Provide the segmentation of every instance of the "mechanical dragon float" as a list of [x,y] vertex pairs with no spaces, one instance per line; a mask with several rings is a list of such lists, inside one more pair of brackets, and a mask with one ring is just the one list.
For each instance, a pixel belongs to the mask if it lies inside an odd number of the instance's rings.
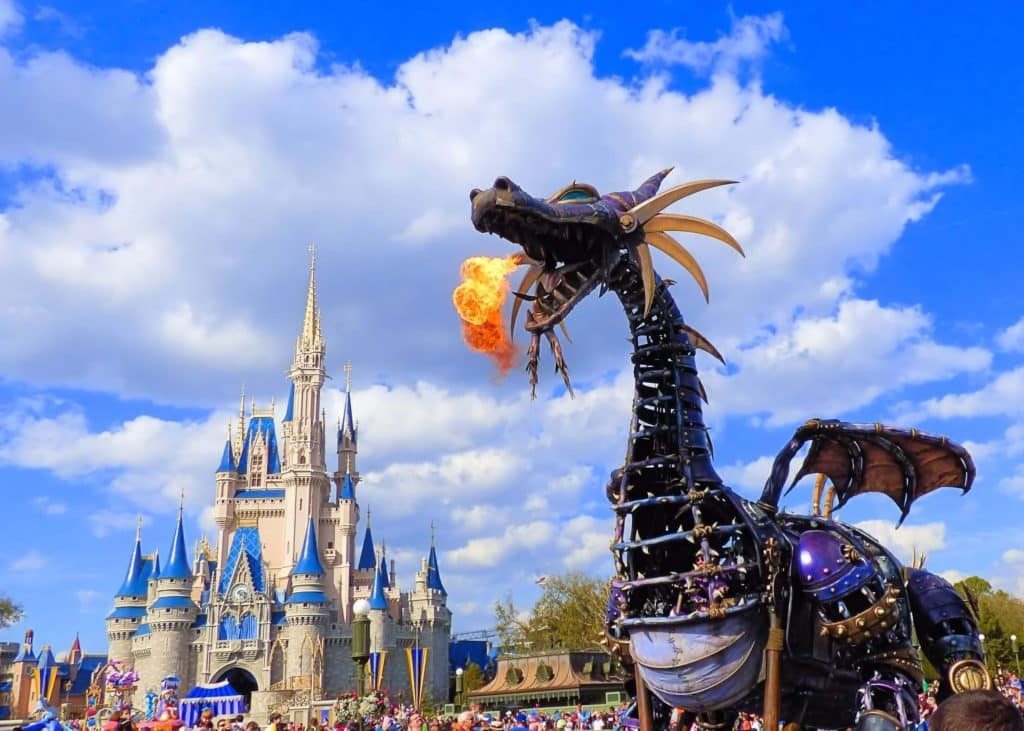
[[[641,729],[664,727],[669,708],[685,708],[706,729],[730,728],[738,710],[764,711],[767,729],[784,720],[795,729],[847,727],[890,731],[916,728],[922,670],[913,635],[942,678],[940,696],[989,686],[975,615],[948,582],[918,567],[903,566],[882,544],[865,532],[831,518],[832,503],[841,506],[860,492],[881,492],[895,500],[904,519],[915,499],[944,485],[969,490],[975,471],[968,451],[945,438],[886,426],[814,419],[802,425],[778,455],[759,501],[745,500],[721,481],[712,464],[712,448],[700,405],[707,399],[694,362],[697,348],[721,357],[710,343],[684,321],[665,281],[654,271],[650,248],[660,249],[690,272],[707,298],[707,281],[696,260],[668,234],[674,231],[710,236],[743,253],[735,239],[715,223],[663,210],[688,196],[732,181],[700,180],[658,192],[668,169],[651,177],[635,190],[602,195],[590,185],[573,183],[546,199],[533,197],[506,177],[498,177],[490,189],[471,191],[472,221],[477,231],[496,234],[523,249],[503,262],[505,274],[519,266],[528,266],[512,307],[512,328],[525,300],[530,382],[535,389],[542,337],[548,341],[556,369],[572,389],[556,329],[589,293],[613,291],[622,303],[632,338],[635,390],[625,463],[613,472],[606,491],[617,517],[613,547],[616,575],[611,588],[607,626],[608,642],[634,672]],[[814,515],[788,514],[777,509],[794,456],[807,444],[808,452],[792,483],[815,474]]]

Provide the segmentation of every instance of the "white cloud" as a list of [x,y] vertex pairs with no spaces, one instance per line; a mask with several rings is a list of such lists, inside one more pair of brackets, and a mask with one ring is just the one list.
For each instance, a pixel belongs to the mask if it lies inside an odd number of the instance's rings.
[[724,482],[748,497],[755,496],[759,497],[761,492],[774,464],[774,457],[768,456],[762,456],[750,462],[719,466],[717,470]]
[[[855,125],[833,110],[806,111],[776,99],[724,72],[691,96],[671,91],[657,74],[629,83],[595,75],[592,59],[597,36],[565,22],[520,34],[484,30],[404,61],[387,85],[352,65],[318,66],[315,38],[295,33],[271,42],[245,43],[216,31],[193,33],[165,52],[145,75],[87,67],[60,53],[0,57],[0,107],[19,111],[0,122],[0,163],[44,171],[14,191],[15,206],[0,214],[0,255],[9,283],[0,297],[0,323],[10,344],[0,355],[0,374],[37,383],[71,385],[172,402],[209,403],[246,381],[258,391],[278,388],[302,307],[304,244],[313,239],[320,245],[324,316],[331,353],[354,359],[358,373],[412,374],[445,389],[457,382],[484,385],[492,375],[490,363],[465,352],[449,299],[460,260],[472,253],[504,253],[509,245],[477,235],[468,224],[466,192],[506,173],[540,195],[575,177],[611,190],[634,186],[654,170],[675,162],[677,179],[724,174],[744,181],[737,189],[696,198],[687,210],[720,220],[743,241],[750,258],[738,261],[709,242],[698,250],[718,297],[706,311],[691,286],[679,287],[681,306],[697,311],[698,327],[731,349],[768,328],[787,329],[796,312],[829,313],[911,222],[930,211],[943,187],[967,179],[965,172],[918,173],[897,160],[879,129]],[[621,366],[621,340],[601,336],[615,305],[595,300],[576,312],[569,328],[580,334],[566,356],[578,382],[593,382]],[[781,33],[781,18],[741,19],[712,56],[759,54],[757,42]],[[564,119],[589,118],[587,128],[568,129]],[[544,78],[515,76],[540,66]]]
[[945,419],[957,417],[972,417],[1002,415],[1019,415],[1024,413],[1024,366],[1020,366],[1000,373],[991,381],[979,389],[968,393],[952,394],[926,400],[912,411],[913,416]]
[[996,343],[1002,349],[1007,351],[1020,352],[1024,351],[1024,316],[1012,325],[998,333],[996,337]]
[[943,521],[917,525],[905,524],[898,528],[893,521],[874,519],[856,523],[855,526],[869,533],[891,550],[903,561],[909,563],[916,551],[918,556],[943,549],[946,544],[946,525]]
[[977,372],[990,366],[991,353],[979,347],[962,348],[940,344],[931,338],[932,320],[918,308],[884,307],[874,300],[844,299],[835,313],[819,317],[803,316],[786,329],[733,352],[731,359],[737,373],[725,377],[720,369],[705,376],[715,405],[734,415],[767,413],[769,426],[802,420],[811,415],[832,417],[864,405],[903,386],[944,380],[963,372]]
[[788,36],[782,13],[777,12],[762,16],[732,17],[732,26],[728,35],[722,35],[714,41],[691,41],[683,38],[680,28],[669,31],[656,30],[649,32],[643,48],[625,52],[628,57],[646,63],[678,64],[700,72],[713,70],[734,73],[742,62],[756,62],[763,58],[772,44],[784,40]]
[[965,574],[964,572],[954,569],[949,569],[939,573],[940,576],[952,584],[958,583],[969,577],[969,574]]
[[20,27],[23,21],[23,17],[19,11],[13,0],[0,0],[0,38],[7,34],[14,32]]
[[67,504],[63,502],[55,501],[46,496],[38,496],[32,501],[38,510],[47,515],[60,515],[66,513],[68,508]]
[[1003,562],[1013,565],[1017,565],[1024,564],[1024,550],[1012,548],[1004,552],[1001,557]]
[[11,562],[9,566],[11,571],[18,572],[28,572],[40,570],[47,565],[48,561],[42,554],[35,550],[29,550],[29,551]]

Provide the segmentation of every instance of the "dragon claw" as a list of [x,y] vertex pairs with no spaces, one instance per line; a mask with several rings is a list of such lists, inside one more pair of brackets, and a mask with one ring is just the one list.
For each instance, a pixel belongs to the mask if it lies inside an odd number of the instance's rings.
[[553,331],[548,330],[545,333],[548,339],[551,350],[555,363],[555,369],[556,373],[561,373],[564,382],[571,398],[574,398],[574,392],[571,383],[560,342]]
[[530,376],[531,400],[535,400],[536,396],[536,386],[538,382],[538,368],[540,341],[540,333],[531,333],[531,341],[527,351],[527,360],[526,369]]

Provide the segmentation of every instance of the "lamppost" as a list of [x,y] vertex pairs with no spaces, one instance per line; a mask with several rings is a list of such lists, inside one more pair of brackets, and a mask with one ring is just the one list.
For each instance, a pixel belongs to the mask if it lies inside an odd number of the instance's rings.
[[1017,637],[1015,634],[1011,634],[1011,641],[1012,647],[1015,657],[1018,678],[1020,678],[1021,672],[1020,667],[1019,650],[1017,642]]
[[456,706],[457,710],[461,710],[462,705],[463,683],[463,677],[464,671],[462,667],[455,669],[455,684]]
[[360,599],[353,603],[352,640],[352,648],[351,653],[353,661],[357,668],[357,697],[362,698],[365,694],[365,682],[366,664],[369,658],[370,632],[370,622],[368,616],[371,608],[369,602],[365,599]]

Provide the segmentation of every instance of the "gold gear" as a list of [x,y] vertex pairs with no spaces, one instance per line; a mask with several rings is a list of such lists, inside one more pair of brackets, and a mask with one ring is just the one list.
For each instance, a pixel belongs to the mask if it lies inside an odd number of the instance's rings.
[[964,659],[953,664],[947,671],[947,675],[952,691],[957,694],[969,691],[980,690],[989,690],[993,687],[991,679],[984,664],[980,661],[975,659]]

